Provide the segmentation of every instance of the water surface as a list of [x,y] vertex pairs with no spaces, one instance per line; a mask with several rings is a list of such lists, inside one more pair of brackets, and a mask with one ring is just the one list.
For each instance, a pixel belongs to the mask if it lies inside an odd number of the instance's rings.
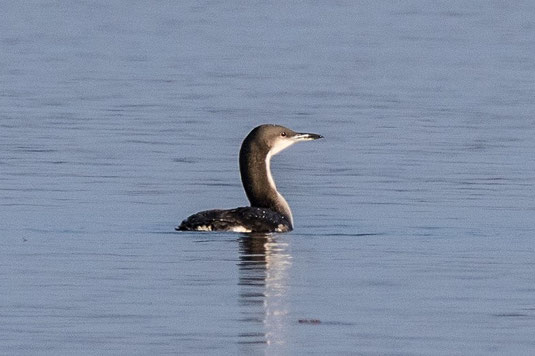
[[[535,352],[534,255],[535,88],[535,6],[530,2],[503,3],[410,1],[392,5],[372,2],[260,3],[159,3],[93,1],[73,4],[54,1],[2,2],[0,30],[0,316],[0,354],[236,354],[482,354],[531,354]],[[247,204],[239,179],[236,156],[242,139],[253,127],[263,123],[280,123],[298,131],[321,133],[326,139],[296,145],[273,159],[273,175],[294,212],[295,230],[289,234],[252,237],[238,234],[175,233],[172,228],[190,214],[203,209],[236,207]]]

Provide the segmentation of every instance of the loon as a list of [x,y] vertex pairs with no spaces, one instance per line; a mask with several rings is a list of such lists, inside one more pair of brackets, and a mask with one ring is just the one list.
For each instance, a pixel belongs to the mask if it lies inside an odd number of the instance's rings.
[[324,137],[318,134],[308,133],[298,133],[281,125],[265,124],[254,128],[247,136],[242,143],[239,155],[240,174],[244,190],[251,206],[225,210],[218,209],[203,211],[190,216],[174,229],[180,231],[226,231],[251,233],[287,232],[293,230],[293,219],[291,210],[285,198],[278,192],[271,173],[270,165],[271,157],[297,142],[315,140]]

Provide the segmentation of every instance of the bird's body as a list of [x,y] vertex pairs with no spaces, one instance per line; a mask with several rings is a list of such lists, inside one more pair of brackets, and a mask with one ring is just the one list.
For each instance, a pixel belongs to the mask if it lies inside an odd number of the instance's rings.
[[216,231],[222,231],[243,232],[247,233],[254,232],[286,232],[292,229],[291,223],[282,215],[267,208],[249,207],[239,207],[239,208],[224,210],[217,209],[204,211],[194,214],[182,222],[178,229],[179,230]]
[[186,219],[175,229],[185,231],[189,230],[206,231],[265,232],[286,232],[293,230],[293,220],[292,213],[288,204],[284,198],[277,190],[271,174],[270,165],[271,157],[286,148],[299,141],[312,140],[323,137],[317,134],[297,133],[280,125],[261,125],[252,130],[243,142],[240,151],[240,170],[243,186],[251,206],[225,210],[216,209],[199,212]]

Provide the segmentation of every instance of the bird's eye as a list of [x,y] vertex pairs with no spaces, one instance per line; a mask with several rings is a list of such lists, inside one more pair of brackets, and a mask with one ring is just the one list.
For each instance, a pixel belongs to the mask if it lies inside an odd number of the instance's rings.
[[283,133],[282,131],[280,135],[283,137],[286,137],[287,135],[287,133],[283,131]]

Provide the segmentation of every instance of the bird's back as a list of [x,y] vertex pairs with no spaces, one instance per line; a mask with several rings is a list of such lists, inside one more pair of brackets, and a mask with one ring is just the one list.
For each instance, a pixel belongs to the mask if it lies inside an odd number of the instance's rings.
[[292,226],[286,217],[269,209],[254,207],[240,207],[235,209],[223,210],[216,209],[212,210],[202,211],[191,216],[184,220],[176,229],[182,231],[222,231],[245,232],[286,232],[292,230]]

